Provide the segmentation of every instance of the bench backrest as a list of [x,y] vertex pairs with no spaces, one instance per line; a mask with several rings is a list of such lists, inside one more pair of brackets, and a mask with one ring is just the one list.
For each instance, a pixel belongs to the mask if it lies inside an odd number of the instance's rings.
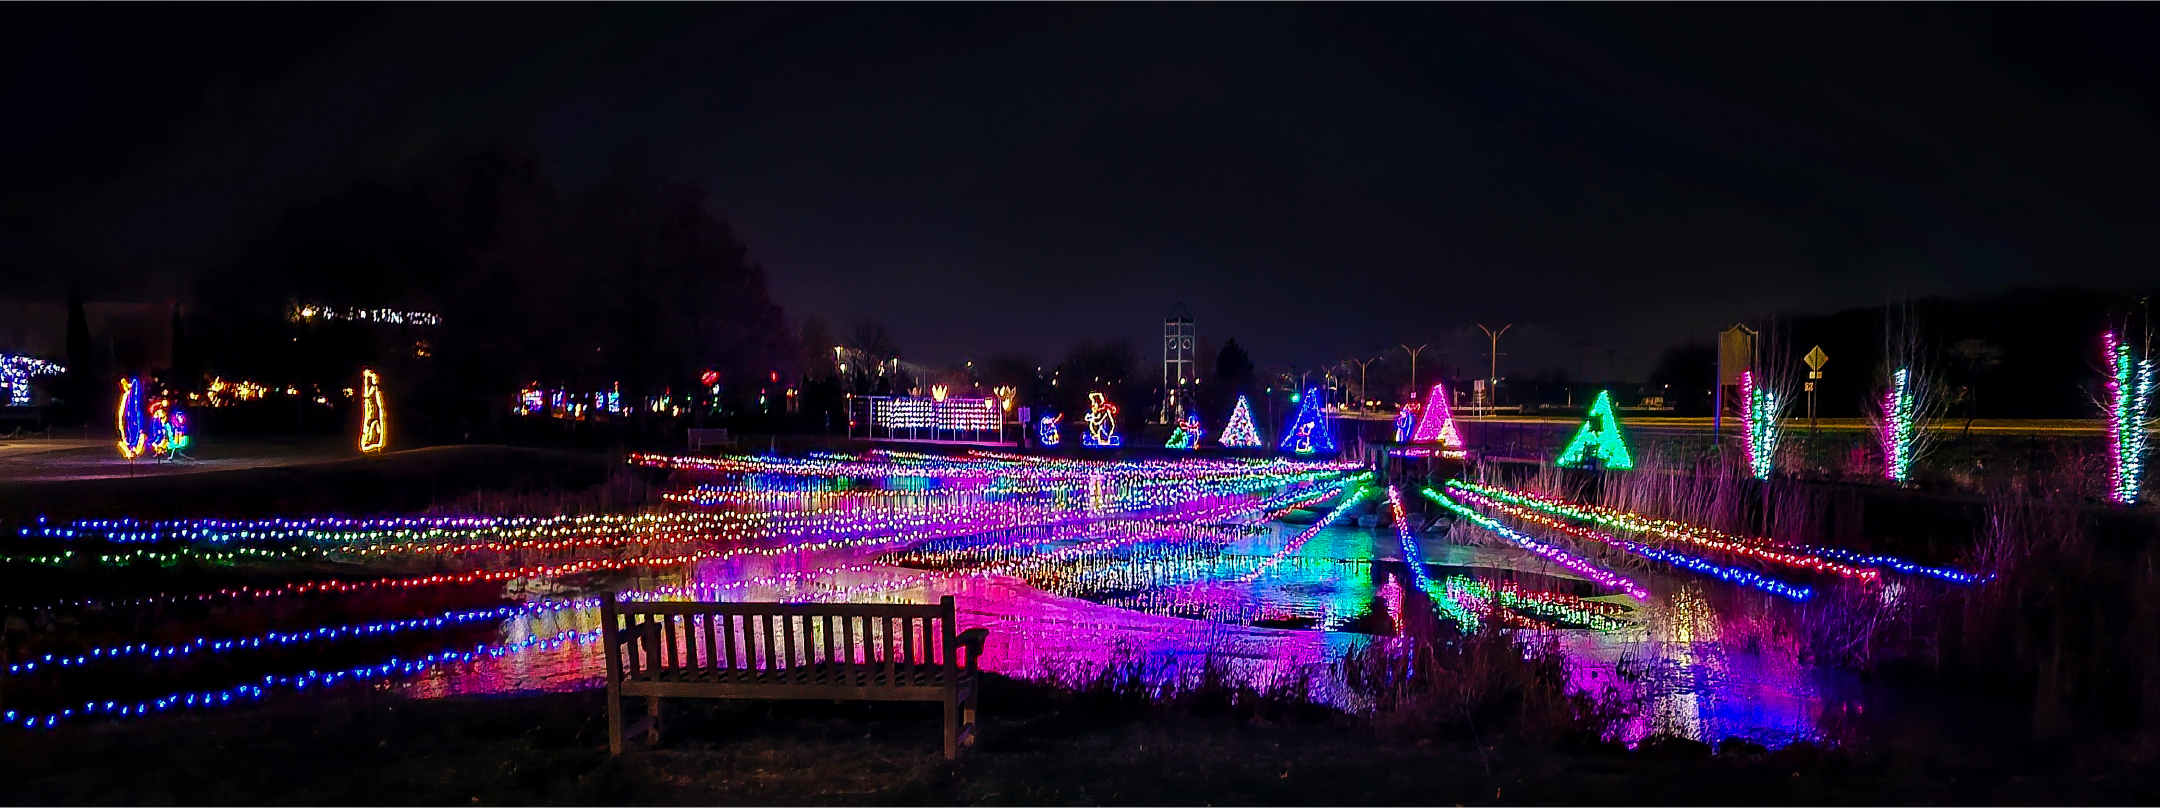
[[[616,603],[613,597],[601,598],[603,641],[611,681],[645,680],[657,674],[706,670],[783,670],[834,664],[882,666],[888,674],[924,665],[958,665],[954,600],[949,594],[936,605],[677,602]],[[906,678],[887,675],[882,681],[898,685]]]

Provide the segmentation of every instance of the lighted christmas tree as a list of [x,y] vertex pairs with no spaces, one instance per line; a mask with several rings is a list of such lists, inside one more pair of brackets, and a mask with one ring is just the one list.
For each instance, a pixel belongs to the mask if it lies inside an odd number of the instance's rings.
[[1601,391],[1590,409],[1586,419],[1557,459],[1556,465],[1567,467],[1581,467],[1594,458],[1599,468],[1610,470],[1632,469],[1632,457],[1620,428],[1609,391]]
[[1240,395],[1230,418],[1220,439],[1222,446],[1229,448],[1258,448],[1264,445],[1255,428],[1248,397]]
[[1453,420],[1444,384],[1435,383],[1429,393],[1422,417],[1411,439],[1414,444],[1439,444],[1445,453],[1461,453],[1464,449],[1464,443]]
[[1323,408],[1324,397],[1318,387],[1305,391],[1299,408],[1287,425],[1278,446],[1279,450],[1292,452],[1299,455],[1331,454],[1337,451],[1331,428],[1327,421]]

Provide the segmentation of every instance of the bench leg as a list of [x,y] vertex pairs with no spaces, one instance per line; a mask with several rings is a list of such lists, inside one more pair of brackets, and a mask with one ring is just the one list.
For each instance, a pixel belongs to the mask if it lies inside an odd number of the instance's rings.
[[607,712],[607,730],[609,751],[610,755],[619,755],[623,752],[624,740],[623,712],[619,687],[611,682],[606,692]]
[[976,736],[979,730],[978,725],[978,716],[979,698],[982,687],[982,681],[980,675],[975,675],[972,680],[966,700],[965,698],[962,724],[966,744],[973,745],[976,741]]
[[959,716],[960,706],[956,691],[949,691],[943,704],[944,724],[944,747],[945,757],[949,760],[957,759],[960,727]]
[[646,734],[647,746],[655,746],[659,743],[661,728],[661,696],[649,696],[648,701],[648,728]]

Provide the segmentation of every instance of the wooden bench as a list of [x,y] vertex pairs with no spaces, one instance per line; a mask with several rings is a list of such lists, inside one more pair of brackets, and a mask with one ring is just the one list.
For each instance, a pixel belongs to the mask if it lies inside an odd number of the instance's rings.
[[[617,603],[613,597],[601,598],[610,754],[619,754],[628,738],[644,735],[649,743],[658,742],[661,697],[813,699],[940,702],[944,705],[944,751],[949,759],[973,739],[979,695],[979,659],[988,630],[979,628],[956,633],[954,599],[947,595],[936,605],[671,602]],[[622,699],[639,696],[648,698],[647,717],[625,730]]]

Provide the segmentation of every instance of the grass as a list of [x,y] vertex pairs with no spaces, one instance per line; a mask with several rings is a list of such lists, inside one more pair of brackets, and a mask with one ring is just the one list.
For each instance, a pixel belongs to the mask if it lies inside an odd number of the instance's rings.
[[663,743],[614,758],[605,755],[602,697],[592,692],[418,701],[367,693],[312,698],[212,713],[0,735],[0,753],[12,770],[4,801],[20,804],[1006,804],[1622,804],[2151,803],[2160,793],[2151,768],[2102,777],[2075,767],[2042,767],[1976,755],[1953,742],[1899,742],[1868,754],[1798,745],[1769,753],[1737,743],[1717,749],[1689,741],[1655,739],[1634,752],[1601,743],[1560,746],[1511,739],[1405,738],[1349,715],[1263,718],[1231,714],[1197,715],[1167,703],[1136,711],[1098,709],[1088,694],[992,677],[985,695],[982,741],[955,763],[942,759],[935,705],[671,700]]

